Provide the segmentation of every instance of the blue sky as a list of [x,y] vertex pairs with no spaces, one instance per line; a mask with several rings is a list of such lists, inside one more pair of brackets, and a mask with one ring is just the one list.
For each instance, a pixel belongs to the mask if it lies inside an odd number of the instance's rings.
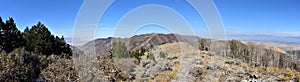
[[258,34],[288,34],[290,33],[299,35],[300,31],[300,25],[298,21],[299,21],[300,17],[300,4],[299,6],[300,1],[298,0],[215,0],[217,6],[222,17],[224,24],[229,32],[233,31],[239,33],[239,31],[242,32],[249,34],[257,33]]
[[[299,22],[300,16],[300,0],[214,0],[216,6],[221,16],[227,34],[260,34],[269,35],[292,36],[300,36],[300,26]],[[6,19],[9,17],[13,17],[15,20],[19,29],[23,30],[26,26],[30,27],[40,21],[46,25],[54,34],[59,36],[63,35],[66,37],[72,37],[75,20],[79,10],[81,6],[84,1],[82,0],[1,0],[0,5],[0,15],[2,19]],[[110,6],[101,20],[101,21],[97,30],[96,37],[107,37],[112,35],[114,28],[118,23],[119,19],[131,10],[137,7],[148,4],[154,4],[163,5],[173,9],[178,12],[188,21],[195,33],[201,36],[207,36],[207,30],[203,21],[201,17],[188,3],[183,0],[118,0]],[[160,32],[169,32],[163,28],[158,27],[154,28],[149,27],[145,27],[145,28],[136,32],[138,34],[149,32],[155,32],[161,30]],[[149,31],[144,29],[150,29]]]
[[4,19],[8,19],[8,17],[13,17],[16,23],[18,28],[23,31],[23,29],[27,26],[31,27],[32,25],[37,24],[38,21],[40,21],[46,25],[50,30],[53,33],[57,35],[71,36],[75,18],[80,7],[83,2],[82,0],[1,0],[0,3],[0,15],[4,21]]

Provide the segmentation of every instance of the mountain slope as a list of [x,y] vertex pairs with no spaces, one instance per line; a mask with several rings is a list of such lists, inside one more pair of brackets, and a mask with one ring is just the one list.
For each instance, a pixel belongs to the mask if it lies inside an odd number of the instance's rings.
[[[99,72],[102,78],[106,79],[109,81],[150,81],[159,82],[182,81],[198,81],[219,82],[246,81],[300,81],[299,65],[298,56],[289,54],[292,53],[274,46],[268,45],[258,44],[254,42],[247,42],[236,40],[230,40],[226,41],[203,39],[192,36],[185,36],[173,34],[145,34],[141,35],[137,35],[130,38],[105,38],[97,39],[88,43],[81,47],[85,53],[94,49],[90,46],[95,46],[97,55],[94,58],[91,54],[84,55],[80,55],[82,58],[87,55],[89,63],[83,63],[83,65],[90,64],[93,66],[98,66],[98,63],[93,63],[97,57],[97,61],[108,60],[99,63],[100,69],[95,69],[99,71],[104,71],[103,73]],[[128,57],[118,58],[113,58],[111,59],[106,56],[102,58],[103,54],[108,54],[112,41],[119,41],[124,43],[128,51],[134,51],[144,47],[151,47],[149,51],[145,52],[141,57],[140,60]],[[94,73],[99,73],[97,72],[91,72]]]
[[[163,44],[167,43],[182,42],[186,42],[192,44],[200,38],[196,36],[189,36],[173,34],[161,34],[153,33],[151,34],[136,35],[129,38],[116,38],[112,37],[106,38],[100,38],[89,42],[79,47],[80,49],[86,53],[92,53],[94,50],[95,49],[96,54],[108,54],[109,49],[112,47],[111,44],[111,43],[115,41],[119,41],[125,43],[127,47],[127,50],[131,51],[139,49],[143,47],[157,46]],[[92,47],[95,46],[95,48]]]

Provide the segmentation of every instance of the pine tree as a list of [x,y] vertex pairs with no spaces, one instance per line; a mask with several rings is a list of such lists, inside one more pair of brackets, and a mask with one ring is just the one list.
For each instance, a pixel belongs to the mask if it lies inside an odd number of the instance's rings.
[[8,21],[7,19],[4,25],[2,25],[2,32],[1,32],[2,34],[1,43],[3,50],[7,52],[8,53],[12,51],[13,51],[13,49],[21,47],[23,43],[22,44],[23,40],[21,34],[21,33],[17,28],[15,23],[14,22],[13,18],[9,18]]
[[67,44],[66,44],[63,52],[69,56],[72,56],[73,54],[71,47],[71,45]]
[[57,36],[56,35],[54,42],[55,40],[54,44],[55,48],[54,53],[56,55],[62,54],[62,50],[60,46],[61,45],[59,41],[60,38]]
[[2,51],[2,41],[3,43],[2,39],[3,41],[2,36],[3,36],[2,32],[3,24],[4,24],[1,17],[0,18],[0,51]]
[[23,35],[24,40],[25,42],[24,46],[27,52],[28,51],[33,52],[34,50],[35,44],[33,43],[34,41],[33,42],[34,38],[33,36],[34,36],[32,32],[31,34],[31,30],[30,32],[28,27],[26,27],[22,35]]
[[62,38],[57,37],[58,44],[54,45],[58,47],[58,50],[60,54],[65,53],[63,54],[67,54],[67,56],[71,56],[72,55],[72,51],[69,44],[66,43],[64,39],[64,36],[60,37]]
[[51,34],[51,33],[45,25],[40,22],[39,22],[31,28],[26,27],[23,33],[20,32],[17,28],[15,23],[14,22],[13,18],[8,18],[10,19],[5,21],[7,22],[2,22],[2,18],[0,16],[0,48],[1,52],[3,50],[8,53],[12,51],[16,48],[23,47],[25,48],[25,50],[36,53],[41,53],[48,56],[49,55],[53,54],[58,55],[66,54],[68,56],[72,55],[72,51],[69,44],[66,43],[63,36],[60,38]]
[[55,49],[54,53],[55,55],[59,55],[62,54],[66,46],[65,47],[66,44],[64,40],[64,39],[63,35],[62,38],[59,38],[57,35],[55,38]]
[[25,49],[29,51],[32,51],[41,53],[45,55],[49,55],[53,54],[54,50],[54,45],[53,47],[54,41],[54,36],[50,34],[52,33],[47,29],[45,25],[40,22],[37,23],[39,24],[32,26],[33,27],[29,30],[27,27],[25,30],[23,36],[26,42],[26,44]]
[[72,55],[72,51],[70,47],[70,45],[66,44],[66,43],[63,36],[60,38],[57,36],[52,35],[51,33],[45,25],[40,22],[39,22],[35,25],[31,27],[33,28],[29,29],[28,28],[28,27],[24,30],[23,37],[24,38],[26,43],[25,48],[28,51],[41,53],[45,55],[49,55],[53,54],[58,55],[64,54],[62,53],[69,55],[67,56]]

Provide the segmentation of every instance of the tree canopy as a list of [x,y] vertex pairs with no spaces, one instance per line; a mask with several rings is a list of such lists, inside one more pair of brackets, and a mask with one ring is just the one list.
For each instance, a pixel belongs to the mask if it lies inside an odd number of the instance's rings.
[[21,33],[17,28],[15,23],[14,22],[13,18],[10,18],[4,23],[1,18],[1,25],[0,23],[1,27],[0,31],[1,35],[1,43],[0,45],[2,46],[1,49],[2,51],[2,49],[7,52],[10,52],[14,50],[12,49],[18,48],[22,46],[23,39],[22,38]]
[[63,54],[68,56],[72,55],[71,48],[70,50],[70,45],[66,43],[63,36],[61,37],[55,36],[52,34],[51,33],[45,25],[40,22],[38,22],[35,26],[34,24],[31,28],[27,27],[25,28],[24,32],[22,32],[19,30],[18,29],[15,22],[14,22],[13,18],[9,18],[5,23],[3,22],[1,16],[0,19],[0,50],[5,52],[8,53],[12,51],[17,48],[23,47],[28,51],[36,53],[41,53],[44,55],[48,55],[46,56],[53,54],[57,55],[61,55]]

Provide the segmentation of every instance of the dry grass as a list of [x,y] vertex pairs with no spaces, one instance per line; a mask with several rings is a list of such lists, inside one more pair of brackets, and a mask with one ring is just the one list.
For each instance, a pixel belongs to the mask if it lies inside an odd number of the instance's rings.
[[294,72],[296,72],[292,70],[288,68],[284,70],[283,73],[285,77],[293,77],[294,76]]
[[171,78],[168,74],[173,71],[165,71],[160,73],[153,79],[154,80],[150,82],[170,82],[172,78],[172,76]]
[[248,68],[250,66],[246,63],[243,62],[238,65],[244,68]]
[[298,72],[294,75],[296,76],[295,79],[296,81],[300,82],[300,72]]
[[280,72],[280,69],[275,67],[266,67],[266,72],[270,73],[277,74]]
[[175,63],[174,68],[175,69],[171,70],[173,71],[168,74],[173,78],[175,78],[179,75],[178,74],[179,71],[182,67],[181,63]]
[[160,73],[156,76],[152,82],[170,82],[170,81],[178,76],[178,73],[181,68],[181,66],[178,62],[178,64],[175,64],[174,68],[176,68],[171,71],[165,71]]

